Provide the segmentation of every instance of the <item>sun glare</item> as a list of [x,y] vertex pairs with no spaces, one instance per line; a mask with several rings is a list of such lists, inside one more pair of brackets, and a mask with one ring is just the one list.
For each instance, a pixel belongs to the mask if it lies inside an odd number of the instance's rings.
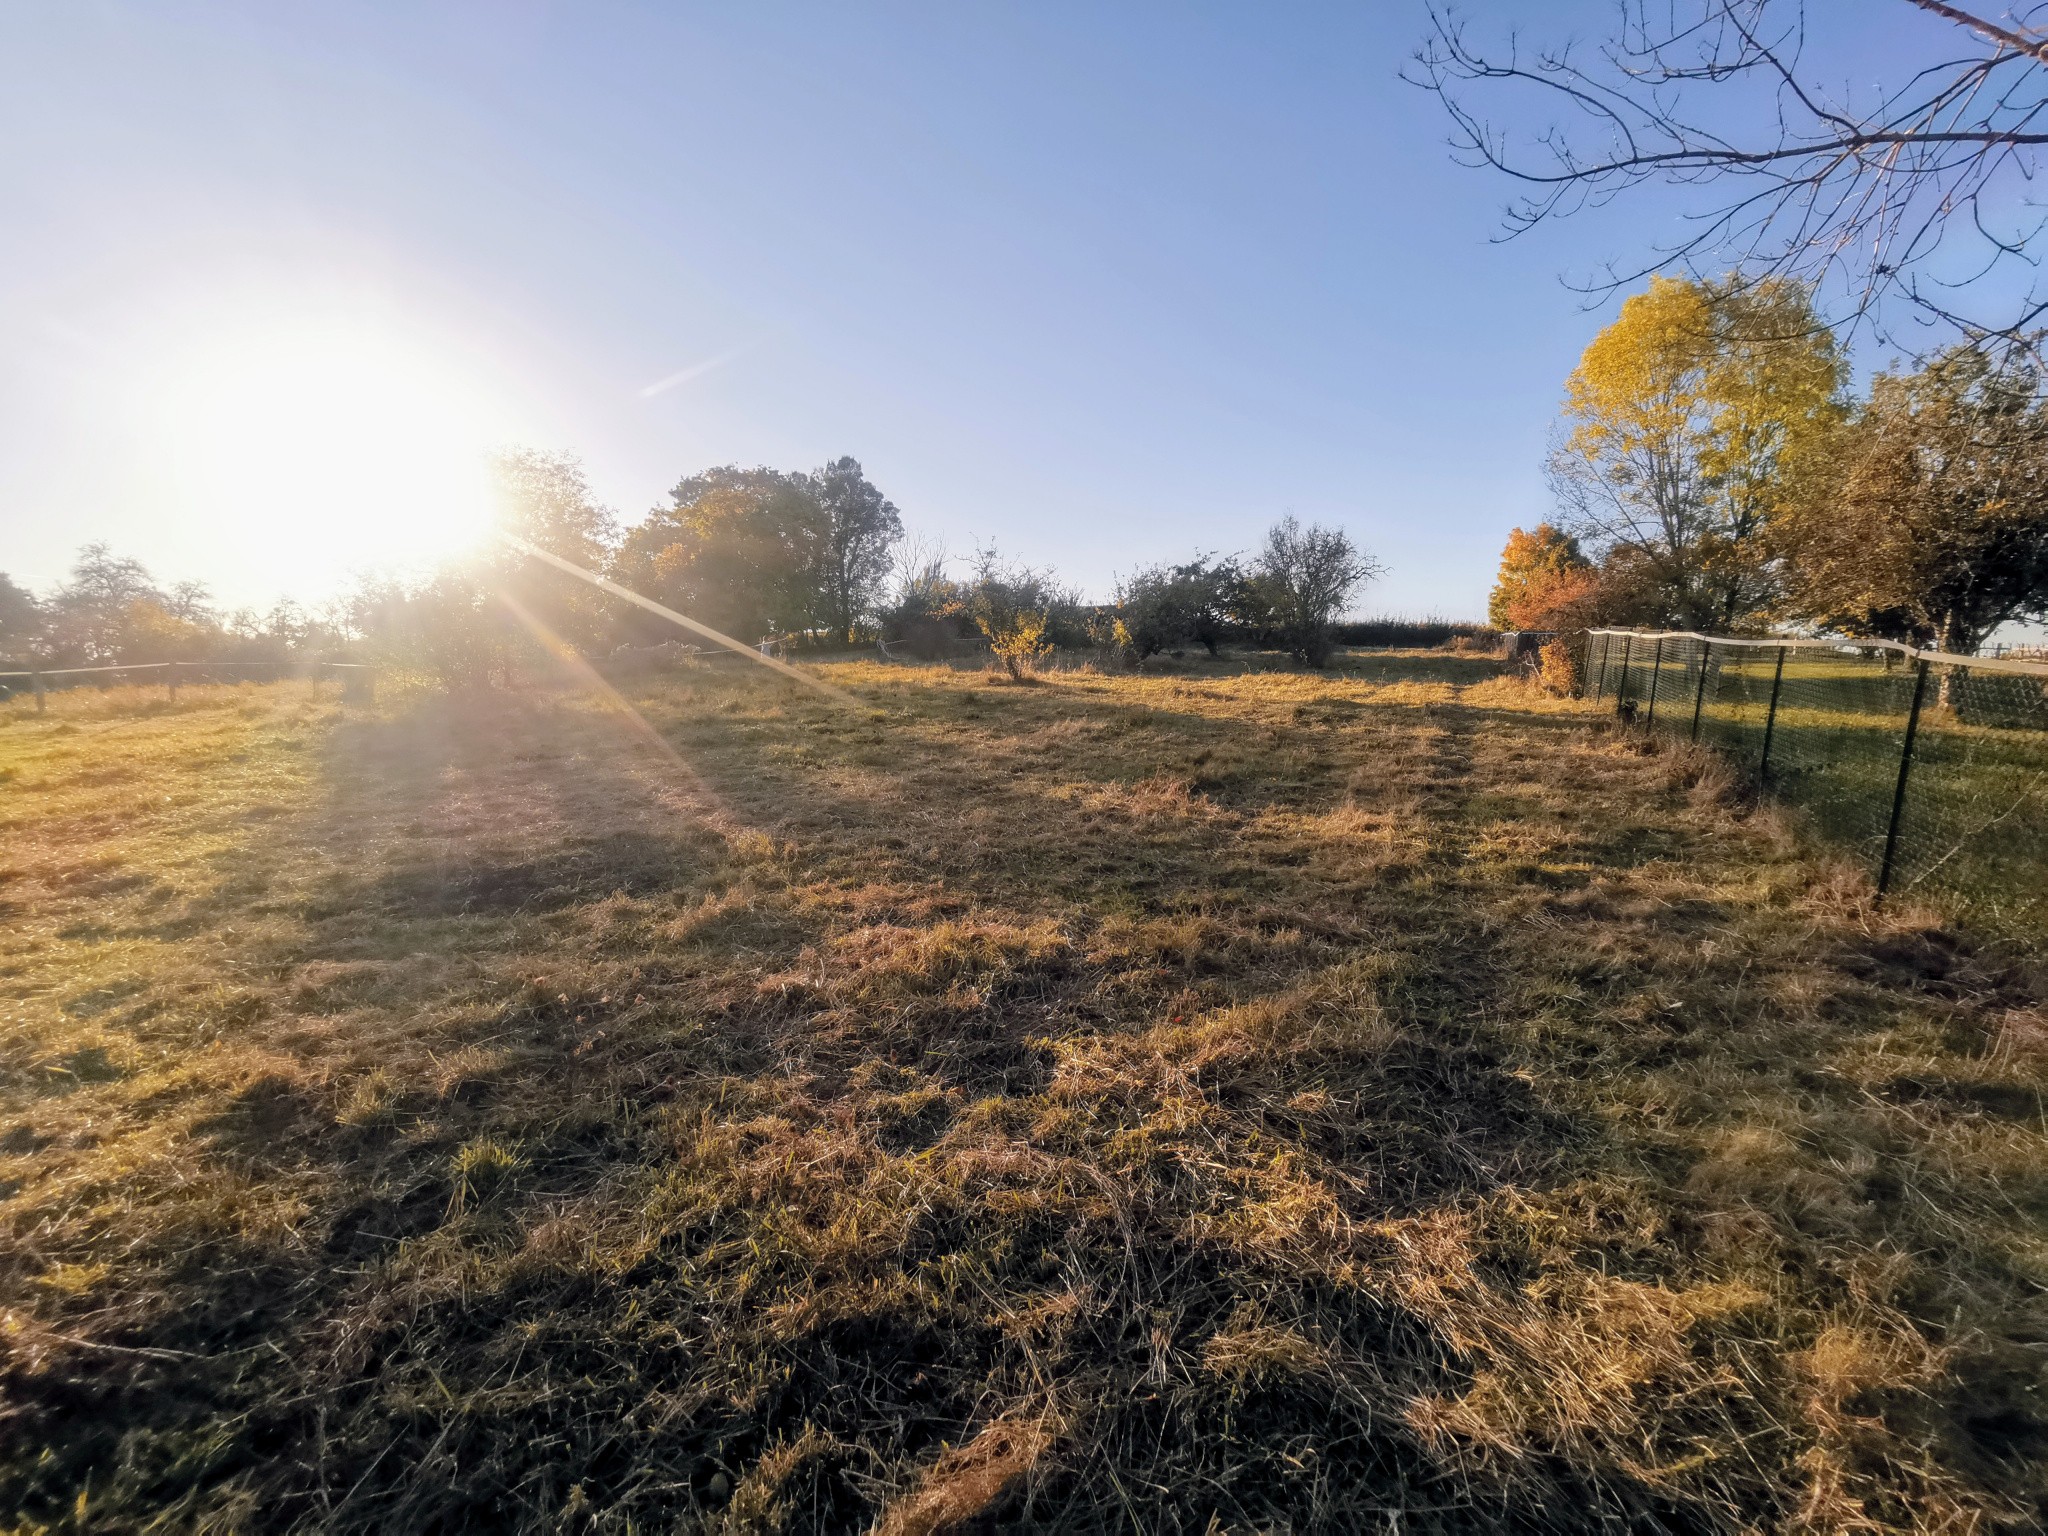
[[478,546],[489,528],[491,504],[487,457],[493,437],[480,390],[446,360],[399,335],[359,324],[293,322],[267,325],[218,340],[175,372],[168,384],[172,453],[186,514],[237,540],[269,566],[315,580],[366,567],[420,568]]

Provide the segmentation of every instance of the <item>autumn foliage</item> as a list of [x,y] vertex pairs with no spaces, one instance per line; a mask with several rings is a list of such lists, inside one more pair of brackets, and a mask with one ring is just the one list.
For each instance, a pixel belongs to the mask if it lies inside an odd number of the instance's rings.
[[1828,468],[1779,521],[1776,542],[1785,569],[1786,613],[1823,627],[1972,654],[2000,624],[2048,617],[2048,410],[2039,373],[2019,363],[2000,365],[1980,351],[1958,347],[1937,356],[1916,372],[1879,374],[1867,402],[1834,436]]
[[1578,541],[1546,521],[1528,532],[1518,527],[1511,532],[1501,558],[1499,574],[1489,601],[1488,620],[1498,629],[1536,630],[1581,627],[1573,621],[1588,604],[1598,585],[1598,574],[1579,548]]
[[1749,286],[1658,278],[1589,344],[1567,384],[1560,441],[1549,466],[1563,527],[1607,567],[1620,555],[1644,584],[1658,622],[1719,631],[1753,623],[1779,595],[1769,529],[1821,457],[1843,412],[1840,394],[1845,364],[1834,338],[1815,316],[1806,289],[1774,280]]

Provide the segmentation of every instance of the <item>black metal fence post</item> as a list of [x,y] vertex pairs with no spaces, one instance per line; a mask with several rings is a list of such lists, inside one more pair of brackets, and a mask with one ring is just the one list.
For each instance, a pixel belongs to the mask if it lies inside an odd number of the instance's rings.
[[[1603,696],[1609,649],[1609,637],[1604,633],[1598,636],[1600,647],[1599,670],[1597,675],[1593,697],[1597,703]],[[1589,643],[1593,637],[1589,635]]]
[[1925,657],[1918,660],[1915,684],[1902,746],[1900,762],[1877,885],[1877,895],[1881,900],[1888,890],[1895,862],[1896,850],[1926,683],[1930,667]]
[[1661,635],[1657,641],[1653,658],[1653,672],[1651,688],[1648,700],[1646,726],[1650,728],[1654,728],[1656,706],[1661,676],[1661,669],[1664,641]]
[[1625,701],[1630,679],[1630,670],[1634,635],[1631,633],[1625,636],[1624,654],[1621,665],[1621,673],[1616,695],[1618,710]]
[[1710,643],[1702,639],[1698,642],[1700,650],[1699,663],[1700,670],[1691,729],[1691,741],[1698,741],[1710,659],[1712,655]]
[[1766,723],[1758,766],[1758,783],[1768,782],[1769,760],[1784,670],[1788,647],[1780,646],[1777,653],[1773,682],[1768,705]]

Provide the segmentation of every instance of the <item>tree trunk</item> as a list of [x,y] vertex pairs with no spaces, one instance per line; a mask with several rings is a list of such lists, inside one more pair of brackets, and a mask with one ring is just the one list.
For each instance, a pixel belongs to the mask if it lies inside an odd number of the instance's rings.
[[[1946,654],[1973,655],[1981,638],[1954,612],[1944,616],[1937,635],[1937,647]],[[1955,689],[1960,670],[1952,666],[1941,665],[1936,667],[1938,682],[1936,705],[1943,713],[1953,713],[1957,703]]]

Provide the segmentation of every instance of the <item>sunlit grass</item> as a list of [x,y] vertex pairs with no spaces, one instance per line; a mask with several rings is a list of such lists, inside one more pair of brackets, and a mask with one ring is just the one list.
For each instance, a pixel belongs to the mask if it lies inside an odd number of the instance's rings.
[[312,685],[52,699],[49,713],[0,711],[0,1509],[54,1527],[930,1529],[974,1518],[1026,1526],[1349,1529],[1578,1524],[1938,1529],[2027,1520],[2047,1449],[2035,1315],[2048,1272],[2043,984],[2028,960],[1868,901],[1868,888],[1744,800],[1712,759],[1646,748],[1470,659],[1369,655],[1321,678],[1229,660],[1134,676],[1058,669],[1029,689],[952,668],[826,667],[851,705],[736,670],[620,681],[656,741],[607,701],[540,679],[508,697],[389,696],[363,711]]
[[[1939,900],[1983,926],[2016,936],[2040,935],[2048,921],[2048,679],[1980,670],[1944,700],[1938,672],[1929,679],[1917,725],[1894,857],[1893,889]],[[1721,747],[1746,772],[1767,767],[1771,791],[1797,807],[1819,832],[1877,874],[1885,856],[1914,689],[1914,669],[1829,652],[1791,651],[1764,756],[1776,652],[1763,650],[1730,652],[1704,691],[1680,660],[1666,661],[1658,691],[1655,725],[1667,735],[1689,736],[1697,712],[1699,740]],[[1628,691],[1640,719],[1648,723],[1653,670],[1638,656]],[[1618,662],[1605,678],[1610,700],[1621,680]]]

